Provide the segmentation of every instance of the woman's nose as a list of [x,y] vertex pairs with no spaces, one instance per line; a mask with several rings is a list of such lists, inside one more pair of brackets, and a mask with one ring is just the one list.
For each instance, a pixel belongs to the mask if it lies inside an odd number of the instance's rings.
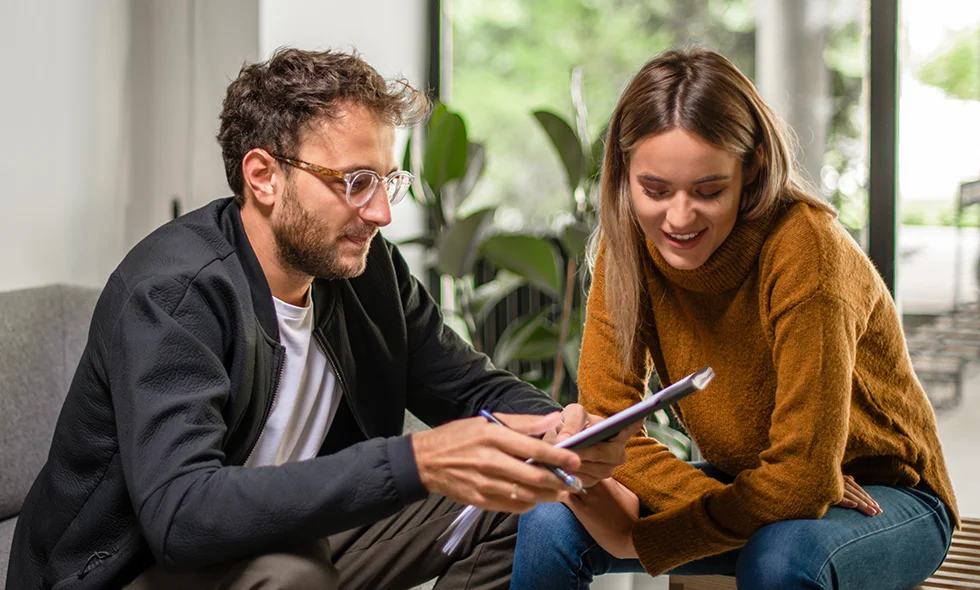
[[696,213],[690,198],[685,192],[678,191],[671,200],[668,206],[667,215],[667,221],[670,226],[677,229],[684,229],[691,225],[695,221]]

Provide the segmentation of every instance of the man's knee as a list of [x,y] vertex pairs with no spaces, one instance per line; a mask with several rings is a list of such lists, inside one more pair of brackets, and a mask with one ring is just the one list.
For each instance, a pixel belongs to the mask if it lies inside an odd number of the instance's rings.
[[254,559],[242,577],[248,580],[248,589],[277,590],[334,590],[339,588],[339,577],[336,569],[328,560],[301,554],[282,553],[265,555]]

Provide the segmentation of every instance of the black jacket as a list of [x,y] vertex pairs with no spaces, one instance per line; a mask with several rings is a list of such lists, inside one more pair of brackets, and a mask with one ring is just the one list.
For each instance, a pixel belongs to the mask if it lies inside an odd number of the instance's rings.
[[273,467],[241,468],[258,438],[276,393],[284,357],[271,292],[244,232],[237,203],[224,198],[157,229],[131,251],[109,279],[96,307],[86,346],[59,417],[49,457],[25,501],[15,532],[6,589],[35,588],[81,589],[119,587],[156,561],[174,570],[188,570],[267,552],[291,542],[315,539],[386,517],[428,494],[419,480],[410,439],[401,435],[406,407],[431,426],[472,415],[484,407],[507,412],[546,413],[558,407],[549,397],[492,365],[444,325],[438,307],[412,276],[397,249],[379,236],[371,243],[366,272],[353,280],[313,281],[314,335],[335,368],[344,400],[318,459]]

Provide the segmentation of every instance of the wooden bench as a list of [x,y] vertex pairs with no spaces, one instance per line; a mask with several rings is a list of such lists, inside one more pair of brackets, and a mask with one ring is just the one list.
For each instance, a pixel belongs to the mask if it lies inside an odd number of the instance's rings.
[[[963,529],[955,532],[949,552],[942,565],[928,580],[917,586],[915,590],[955,590],[980,588],[980,519],[963,519]],[[669,576],[669,590],[736,590],[735,577],[728,576]]]

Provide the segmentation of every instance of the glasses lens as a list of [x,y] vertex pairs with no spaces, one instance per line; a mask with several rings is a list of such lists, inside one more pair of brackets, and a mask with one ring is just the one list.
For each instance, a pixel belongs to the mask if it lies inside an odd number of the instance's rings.
[[390,204],[394,205],[401,201],[407,193],[412,183],[413,177],[409,172],[398,172],[386,179],[386,187]]
[[352,205],[359,207],[367,203],[373,195],[378,185],[378,176],[374,173],[370,171],[358,171],[353,173],[348,177],[347,194],[347,198]]

